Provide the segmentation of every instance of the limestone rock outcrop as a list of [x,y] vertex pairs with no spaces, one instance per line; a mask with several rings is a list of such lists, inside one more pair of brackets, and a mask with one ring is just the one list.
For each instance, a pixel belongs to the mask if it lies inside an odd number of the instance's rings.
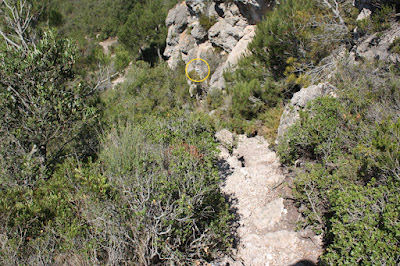
[[224,70],[235,65],[240,57],[247,53],[247,46],[254,36],[255,32],[255,23],[259,22],[267,10],[272,6],[273,0],[242,0],[233,2],[219,1],[216,0],[209,2],[198,0],[188,0],[179,4],[169,11],[165,24],[169,27],[168,31],[167,44],[164,55],[168,59],[168,63],[171,68],[176,68],[180,60],[186,63],[195,58],[201,58],[209,61],[211,72],[210,78],[204,84],[205,89],[220,89],[225,87],[223,76]]
[[396,53],[390,52],[390,47],[396,38],[400,38],[400,23],[392,23],[391,28],[383,32],[377,33],[367,36],[363,39],[359,40],[359,44],[356,45],[351,52],[357,59],[361,57],[370,60],[379,60],[391,62],[396,64],[400,62],[400,55]]

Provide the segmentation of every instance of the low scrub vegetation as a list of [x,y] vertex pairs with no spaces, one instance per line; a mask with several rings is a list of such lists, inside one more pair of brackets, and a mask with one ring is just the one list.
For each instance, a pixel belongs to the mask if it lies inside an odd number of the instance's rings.
[[[399,255],[397,237],[399,233],[399,208],[400,204],[397,189],[399,185],[400,135],[400,122],[397,110],[399,106],[400,82],[394,69],[386,69],[374,64],[365,64],[363,68],[344,67],[336,76],[333,81],[340,89],[338,98],[320,98],[312,101],[301,115],[299,122],[290,128],[278,147],[278,152],[283,163],[291,164],[296,160],[308,161],[304,170],[297,172],[294,191],[299,203],[305,207],[303,211],[304,219],[302,226],[312,225],[314,229],[325,234],[327,247],[321,259],[324,263],[331,264],[341,263],[346,264],[397,264]],[[371,69],[381,69],[373,75]]]
[[[225,72],[226,89],[210,91],[198,97],[191,97],[183,62],[174,70],[169,69],[162,57],[167,31],[164,19],[176,0],[98,1],[26,1],[1,1],[0,77],[0,265],[121,265],[205,265],[230,253],[234,238],[233,217],[219,187],[220,183],[217,165],[217,144],[214,138],[216,127],[227,127],[239,133],[260,134],[274,141],[283,107],[299,88],[328,78],[322,70],[331,63],[328,56],[341,45],[353,44],[351,33],[358,26],[361,34],[378,34],[390,26],[393,8],[379,5],[370,18],[355,23],[358,12],[345,1],[340,2],[339,14],[335,14],[325,1],[283,0],[268,12],[257,28],[256,36],[250,45],[251,55],[241,59],[237,67]],[[311,102],[275,148],[285,166],[304,165],[296,170],[293,193],[303,215],[299,228],[310,227],[324,235],[325,249],[320,259],[322,264],[332,264],[399,265],[400,199],[398,191],[400,172],[400,83],[398,66],[364,61],[355,67],[341,63],[328,80],[338,88],[337,98],[321,97]],[[111,48],[112,54],[105,54],[98,41],[116,36],[119,43]],[[108,91],[103,83],[125,71],[125,81]],[[213,72],[225,56],[210,54],[204,55]],[[200,25],[207,30],[215,24],[216,18],[200,15]],[[399,53],[399,39],[395,39],[389,47],[390,52]],[[206,87],[198,86],[198,96],[206,91]],[[21,19],[10,19],[17,9]],[[204,110],[215,113],[210,117]]]

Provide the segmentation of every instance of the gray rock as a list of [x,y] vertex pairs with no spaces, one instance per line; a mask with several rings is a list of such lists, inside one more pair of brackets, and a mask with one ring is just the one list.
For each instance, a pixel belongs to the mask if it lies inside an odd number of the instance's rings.
[[183,56],[188,54],[190,50],[192,50],[195,44],[195,39],[190,35],[185,32],[181,33],[182,34],[177,35],[173,32],[172,34],[168,34],[167,40],[167,44],[168,44],[164,52],[164,56],[168,58],[168,65],[172,68],[176,68],[176,67]]
[[200,24],[196,24],[191,31],[191,35],[196,39],[196,41],[200,42],[205,40],[207,36],[207,32]]
[[238,6],[242,15],[248,20],[249,24],[255,24],[261,21],[264,14],[270,9],[271,9],[275,1],[273,0],[239,0],[238,2]]
[[359,21],[370,17],[372,13],[371,10],[365,8],[364,7],[358,16],[356,20],[357,21]]
[[305,108],[308,102],[322,96],[329,96],[336,97],[335,90],[337,89],[329,83],[320,83],[320,84],[307,87],[300,90],[299,92],[295,93],[290,103],[285,108],[280,120],[280,124],[278,128],[278,134],[276,144],[278,144],[280,140],[284,135],[289,127],[295,124],[298,119],[300,118],[299,113],[300,110]]
[[233,135],[230,131],[226,129],[223,129],[219,131],[215,134],[216,139],[221,143],[224,145],[231,146],[233,145]]
[[168,27],[174,25],[175,25],[175,30],[178,34],[184,31],[188,23],[188,18],[190,15],[187,6],[181,3],[177,5],[172,9],[169,12],[166,19],[166,24]]
[[223,77],[223,73],[225,68],[225,64],[221,64],[214,72],[210,79],[210,89],[224,89],[225,87],[225,82]]
[[211,77],[210,82],[210,89],[225,89],[225,82],[223,76],[224,71],[230,68],[234,68],[238,61],[241,57],[248,53],[247,47],[253,38],[255,34],[255,25],[248,25],[244,30],[244,35],[235,46],[229,54],[227,60],[217,68]]
[[[211,60],[211,75],[204,84],[207,92],[211,89],[221,89],[225,87],[223,73],[226,68],[235,65],[237,61],[247,50],[247,45],[252,39],[254,35],[254,25],[250,25],[252,21],[256,21],[255,17],[262,17],[264,11],[264,7],[271,6],[272,0],[242,0],[231,2],[227,2],[215,0],[208,2],[201,0],[187,0],[186,2],[182,2],[169,11],[166,21],[168,27],[167,45],[163,55],[168,58],[168,64],[171,68],[175,68],[180,60],[182,60],[187,63],[194,58],[202,58],[207,60]],[[217,19],[217,22],[207,31],[199,24],[199,17],[201,13]],[[252,9],[253,14],[246,14],[248,8]],[[214,48],[219,47],[223,49],[222,53]],[[189,33],[188,27],[191,29]]]
[[[230,265],[290,265],[302,259],[316,261],[322,251],[322,238],[316,239],[312,233],[307,235],[302,232],[295,232],[295,223],[299,214],[279,196],[280,192],[274,190],[278,184],[282,184],[285,178],[282,174],[279,161],[275,153],[269,149],[269,144],[263,137],[259,136],[249,138],[244,135],[235,136],[235,143],[231,154],[224,144],[233,140],[231,133],[225,129],[216,133],[216,137],[221,143],[218,148],[221,152],[219,158],[221,159],[220,170],[224,182],[221,182],[221,191],[232,199],[232,207],[237,210],[239,217],[237,233],[240,243],[236,248],[234,257],[239,259],[235,261],[229,261]],[[312,240],[302,239],[303,234]]]
[[260,232],[264,232],[273,229],[283,218],[283,217],[287,212],[287,211],[284,206],[284,202],[283,198],[279,198],[270,202],[263,208],[261,208],[259,212],[255,213],[254,214],[253,224]]
[[185,54],[189,54],[188,53],[194,46],[195,41],[193,37],[194,36],[192,36],[188,34],[181,34],[180,37],[179,43],[180,51]]
[[241,37],[243,37],[243,28],[241,27],[234,27],[224,20],[220,20],[222,21],[219,21],[210,28],[208,32],[208,37],[211,42],[217,46],[218,46],[222,48],[228,53],[232,51],[232,50],[238,42]]
[[168,36],[167,34],[166,44],[169,46],[175,46],[179,44],[179,35],[180,34],[176,33],[175,28],[176,27],[172,26],[168,29]]
[[355,53],[356,57],[363,57],[369,60],[379,60],[391,62],[396,63],[400,62],[400,55],[396,54],[390,52],[390,45],[396,38],[400,38],[400,26],[398,23],[394,23],[391,28],[386,31],[382,33],[376,33],[370,36],[369,36],[353,49]]
[[205,9],[205,1],[201,0],[186,0],[186,4],[189,9],[190,13],[193,15],[198,15],[202,13]]

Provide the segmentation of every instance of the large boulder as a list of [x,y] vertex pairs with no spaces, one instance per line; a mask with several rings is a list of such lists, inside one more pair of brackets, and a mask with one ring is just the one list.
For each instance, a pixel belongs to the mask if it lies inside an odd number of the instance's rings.
[[248,45],[254,37],[255,33],[255,25],[248,25],[243,32],[244,35],[238,42],[229,54],[226,61],[217,68],[213,74],[210,79],[210,90],[217,89],[225,89],[225,82],[223,76],[223,72],[229,69],[233,69],[236,65],[240,58],[244,56],[249,53],[248,49]]
[[274,0],[238,0],[238,6],[242,14],[251,24],[255,24],[261,21],[263,17],[267,10],[271,8],[275,2]]
[[221,20],[215,24],[209,29],[208,33],[208,37],[211,42],[217,46],[221,47],[222,48],[227,52],[231,52],[232,50],[238,42],[243,35],[243,31],[244,29],[240,27],[234,27],[226,21],[225,20]]
[[195,38],[198,43],[200,43],[206,39],[207,37],[207,32],[199,23],[195,23],[197,24],[194,24],[193,29],[191,31],[191,35]]
[[205,1],[201,0],[186,0],[186,4],[189,9],[189,11],[191,14],[192,15],[198,15],[202,13],[205,9],[206,8],[206,4]]
[[174,9],[169,10],[166,20],[166,24],[168,27],[174,25],[177,30],[177,31],[182,32],[186,27],[188,23],[188,18],[190,15],[189,11],[187,8],[187,6],[182,3],[177,5],[173,8]]
[[295,93],[289,104],[285,108],[280,120],[280,124],[278,130],[278,134],[276,144],[278,144],[280,140],[285,134],[289,127],[295,124],[300,117],[299,112],[306,107],[308,102],[322,96],[330,96],[335,97],[335,92],[336,88],[329,83],[320,83],[320,84],[307,87],[300,90],[299,92]]

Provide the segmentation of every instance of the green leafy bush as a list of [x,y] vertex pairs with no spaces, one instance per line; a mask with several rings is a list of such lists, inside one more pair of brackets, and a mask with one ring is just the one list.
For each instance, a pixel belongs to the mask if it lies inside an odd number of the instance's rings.
[[[272,11],[268,12],[262,22],[258,24],[255,37],[249,45],[252,54],[241,59],[234,71],[229,71],[224,74],[227,90],[226,98],[221,104],[221,118],[229,121],[227,125],[239,132],[257,133],[266,132],[271,141],[275,138],[278,125],[270,119],[272,114],[276,118],[282,110],[282,101],[289,98],[302,86],[309,83],[308,72],[318,65],[322,59],[328,55],[339,44],[338,40],[347,34],[343,25],[338,25],[333,31],[330,27],[334,21],[339,24],[332,16],[331,11],[327,9],[317,1],[301,1],[285,0],[276,5]],[[268,116],[269,120],[262,120]]]
[[125,69],[129,64],[131,60],[131,58],[129,52],[124,49],[120,46],[119,45],[116,49],[115,54],[115,68],[117,71],[121,71]]
[[180,66],[174,71],[168,68],[165,63],[152,68],[146,62],[140,61],[130,67],[126,75],[126,81],[113,90],[105,91],[101,97],[103,105],[108,106],[104,110],[102,120],[107,125],[117,124],[120,122],[145,120],[151,114],[158,114],[171,112],[175,109],[190,109],[194,104],[194,100],[190,96],[189,91],[184,72],[184,66]]
[[328,233],[327,237],[333,239],[321,259],[324,263],[331,264],[394,265],[398,263],[398,258],[400,254],[398,239],[400,232],[399,208],[400,204],[400,198],[397,192],[396,185],[391,182],[387,185],[378,186],[370,185],[365,186],[351,185],[344,187],[331,197],[332,205],[331,210],[332,214],[328,224]]
[[143,60],[143,51],[147,48],[156,48],[151,51],[160,57],[163,44],[164,46],[167,33],[167,29],[165,25],[165,21],[168,10],[177,2],[173,0],[166,1],[156,0],[150,1],[139,1],[134,4],[129,16],[123,26],[120,27],[118,34],[119,41],[129,50],[135,52],[140,51]]
[[323,162],[330,162],[335,161],[346,147],[345,145],[340,143],[343,132],[339,132],[344,122],[343,115],[346,115],[340,102],[334,98],[325,97],[316,99],[309,105],[305,112],[301,113],[300,122],[290,128],[282,141],[282,143],[278,148],[278,153],[283,163],[292,163],[301,156],[305,156]]
[[390,17],[395,13],[395,9],[393,7],[386,5],[384,5],[377,10],[369,17],[358,22],[357,24],[358,26],[361,30],[362,31],[367,34],[371,34],[376,32],[380,32],[390,28]]
[[398,37],[390,44],[389,49],[390,51],[394,53],[400,54],[400,38]]
[[[299,0],[301,1],[289,0],[284,0],[273,9],[257,27],[256,35],[248,47],[259,61],[264,63],[269,71],[277,78],[283,78],[287,67],[294,66],[292,73],[298,76],[303,73],[311,66],[317,66],[320,60],[329,54],[338,44],[337,40],[344,36],[345,31],[339,27],[334,31],[328,27],[333,22],[328,20],[332,17],[331,11],[324,8],[315,1]],[[296,66],[288,64],[288,58],[294,58],[297,64]]]
[[95,167],[80,168],[74,160],[63,164],[49,180],[39,180],[34,187],[8,187],[1,185],[0,190],[0,213],[2,244],[0,248],[0,263],[9,265],[24,264],[38,264],[43,263],[52,264],[57,256],[63,256],[71,253],[81,257],[85,261],[85,256],[89,255],[92,247],[96,246],[97,240],[90,238],[90,226],[86,214],[88,210],[87,201],[90,198],[105,202],[112,194],[111,189],[104,177],[99,174]]
[[[0,84],[0,114],[1,118],[0,129],[3,133],[0,139],[2,148],[0,158],[8,166],[0,170],[1,182],[9,182],[27,186],[32,184],[39,176],[46,177],[46,171],[50,171],[63,155],[68,154],[68,150],[75,141],[75,138],[93,122],[96,115],[96,109],[90,105],[87,95],[89,87],[74,80],[75,47],[70,40],[56,38],[52,32],[46,32],[43,37],[36,45],[30,44],[26,47],[15,48],[11,46],[0,53],[0,73],[2,77]],[[79,154],[78,150],[74,151]]]
[[[294,195],[301,206],[304,219],[300,225],[304,227],[310,226],[319,232],[324,232],[326,248],[320,262],[330,265],[335,264],[364,264],[369,265],[380,264],[396,264],[400,255],[398,245],[399,225],[399,200],[397,189],[399,183],[400,139],[400,122],[396,115],[399,104],[397,94],[399,93],[398,78],[392,68],[385,68],[380,65],[367,63],[356,69],[344,65],[332,80],[339,89],[337,98],[319,98],[309,103],[306,109],[300,113],[300,120],[290,128],[277,149],[283,163],[291,164],[297,159],[310,162],[303,168],[298,170],[294,183]],[[372,74],[371,68],[379,70]]]

